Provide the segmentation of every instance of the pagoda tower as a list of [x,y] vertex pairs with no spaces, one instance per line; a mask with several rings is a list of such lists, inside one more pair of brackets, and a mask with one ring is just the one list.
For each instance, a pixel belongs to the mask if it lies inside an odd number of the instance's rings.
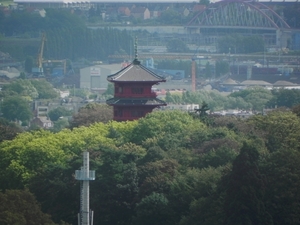
[[151,112],[154,108],[167,105],[165,102],[157,98],[157,94],[152,90],[152,86],[160,83],[161,82],[166,82],[166,80],[144,66],[140,62],[137,58],[137,48],[135,45],[135,58],[132,63],[125,67],[115,74],[108,76],[107,79],[110,82],[114,83],[114,97],[106,101],[107,104],[113,106],[114,115],[113,120],[120,121],[135,120],[145,116],[147,113]]

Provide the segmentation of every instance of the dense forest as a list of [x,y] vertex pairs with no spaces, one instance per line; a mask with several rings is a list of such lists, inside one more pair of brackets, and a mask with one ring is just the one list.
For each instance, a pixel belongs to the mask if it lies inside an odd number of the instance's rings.
[[[0,12],[0,33],[2,34],[0,51],[9,52],[14,59],[21,60],[25,60],[29,55],[36,58],[41,41],[41,35],[44,31],[46,35],[45,52],[44,57],[48,59],[64,59],[77,60],[83,58],[87,58],[90,60],[101,60],[105,59],[110,55],[120,53],[129,53],[131,48],[133,48],[133,39],[127,31],[121,31],[110,28],[99,29],[95,30],[87,28],[82,18],[68,11],[51,9],[47,9],[45,18],[36,13],[13,11],[9,17],[4,17],[3,12]],[[37,44],[26,45],[26,40],[32,43],[33,39]],[[20,44],[20,38],[25,44]],[[7,42],[11,44],[4,44]]]
[[[289,110],[278,109],[265,116],[259,115],[244,120],[233,117],[216,117],[176,111],[156,111],[137,121],[96,123],[86,127],[82,126],[63,130],[57,133],[40,130],[21,133],[11,140],[4,140],[0,145],[0,179],[1,201],[10,203],[0,205],[0,224],[36,224],[76,224],[79,207],[80,182],[75,180],[74,172],[82,166],[82,151],[89,151],[91,160],[90,168],[96,171],[96,180],[90,183],[90,207],[95,211],[94,224],[114,225],[119,224],[129,225],[142,224],[176,224],[180,225],[247,224],[299,224],[299,196],[300,174],[299,135],[300,123],[299,106]],[[25,206],[30,206],[31,212],[27,213]]]

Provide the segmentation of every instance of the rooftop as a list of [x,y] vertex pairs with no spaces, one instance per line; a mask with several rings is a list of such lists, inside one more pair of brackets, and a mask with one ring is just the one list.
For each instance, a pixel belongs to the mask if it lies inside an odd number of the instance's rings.
[[116,82],[114,81],[123,82],[129,82],[127,81],[134,82],[141,82],[139,81],[148,82],[165,82],[166,80],[162,77],[154,73],[154,72],[142,65],[140,63],[136,58],[132,63],[127,66],[115,74],[108,76],[107,80],[111,82]]

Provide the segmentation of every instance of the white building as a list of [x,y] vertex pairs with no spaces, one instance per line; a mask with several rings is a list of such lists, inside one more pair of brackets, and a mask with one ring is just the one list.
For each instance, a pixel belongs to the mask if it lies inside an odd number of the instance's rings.
[[121,64],[112,64],[108,65],[96,65],[80,69],[80,88],[85,89],[87,89],[93,91],[102,91],[106,90],[108,85],[107,76],[115,73],[121,70]]

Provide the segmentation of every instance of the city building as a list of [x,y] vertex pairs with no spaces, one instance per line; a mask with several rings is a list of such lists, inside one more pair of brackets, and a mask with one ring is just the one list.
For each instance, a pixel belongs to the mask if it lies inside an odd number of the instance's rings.
[[103,91],[107,89],[108,83],[107,79],[106,79],[108,75],[115,73],[119,70],[120,70],[121,66],[120,64],[111,64],[109,65],[96,65],[80,69],[80,88],[89,90],[94,91]]

